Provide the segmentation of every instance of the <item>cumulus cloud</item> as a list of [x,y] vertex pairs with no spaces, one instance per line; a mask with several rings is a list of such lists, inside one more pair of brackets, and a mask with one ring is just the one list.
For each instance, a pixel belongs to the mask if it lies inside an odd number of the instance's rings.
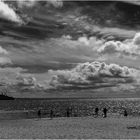
[[122,42],[118,41],[109,41],[105,43],[100,47],[97,49],[98,53],[105,54],[111,54],[118,53],[130,55],[140,55],[140,33],[136,33],[136,34],[133,39],[126,40]]
[[32,75],[18,73],[16,77],[16,81],[10,84],[14,87],[15,87],[15,89],[23,91],[21,90],[35,90],[33,89],[38,90],[44,90],[45,88],[45,86],[44,86],[38,82],[36,78]]
[[42,92],[47,90],[51,87],[48,84],[48,79],[46,82],[46,76],[43,80],[42,77],[40,80],[40,76],[35,75],[27,73],[25,73],[26,71],[26,69],[23,69],[19,67],[18,68],[14,68],[4,67],[5,68],[0,68],[0,93],[4,92],[3,91],[3,90],[7,90],[7,93],[13,96],[13,95],[18,96],[19,93],[29,93],[34,94]]
[[29,74],[25,73],[27,74],[24,73],[26,70],[19,67],[20,68],[0,68],[0,94],[3,89],[8,89],[6,90],[10,93],[11,92],[23,92],[28,91],[32,93],[32,91],[45,91],[43,90],[47,89],[45,82],[44,85],[37,80],[34,76],[34,75]]
[[12,21],[13,22],[22,23],[22,20],[21,19],[12,8],[1,0],[0,1],[0,18],[1,18]]
[[16,77],[17,83],[18,85],[25,86],[35,86],[36,84],[36,79],[35,78],[31,76],[25,76],[27,75],[23,76],[25,75],[19,75]]
[[85,45],[89,45],[90,43],[87,37],[82,37],[78,38],[78,41],[85,44]]
[[95,48],[96,50],[96,48],[101,46],[102,44],[103,46],[104,40],[99,40],[95,37],[89,37],[89,38],[85,36],[83,36],[78,38],[78,42],[82,43],[86,46],[92,46],[94,50]]
[[88,88],[88,87],[92,88],[106,86],[116,86],[117,84],[130,83],[136,81],[136,77],[138,76],[138,70],[134,70],[136,69],[125,67],[127,66],[122,67],[116,64],[107,64],[99,62],[91,62],[93,63],[86,62],[88,63],[79,64],[74,68],[70,70],[60,70],[54,71],[50,70],[49,73],[51,73],[53,76],[50,82],[50,85],[54,87],[72,87],[71,89],[73,89],[73,87],[81,88]]
[[19,73],[23,71],[23,69],[19,68],[9,68],[5,67],[7,68],[0,68],[0,93],[4,92],[3,91],[3,90],[8,92],[6,93],[10,93],[11,89],[11,87],[14,87],[12,86],[14,82],[15,84],[15,78],[18,72]]
[[73,38],[69,35],[63,35],[62,38],[70,40]]

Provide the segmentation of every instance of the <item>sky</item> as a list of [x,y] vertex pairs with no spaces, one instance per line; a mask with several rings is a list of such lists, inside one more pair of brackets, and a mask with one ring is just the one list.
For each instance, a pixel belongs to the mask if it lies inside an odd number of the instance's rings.
[[140,14],[139,1],[132,3],[129,1],[122,2],[116,1],[72,1],[53,0],[39,1],[30,0],[26,1],[11,1],[1,0],[0,3],[0,90],[2,93],[5,89],[9,95],[16,97],[46,97],[48,92],[52,94],[58,92],[64,92],[87,91],[89,90],[101,92],[104,90],[110,90],[113,92],[124,92],[131,91],[132,93],[139,91],[140,77],[140,31],[139,18]]

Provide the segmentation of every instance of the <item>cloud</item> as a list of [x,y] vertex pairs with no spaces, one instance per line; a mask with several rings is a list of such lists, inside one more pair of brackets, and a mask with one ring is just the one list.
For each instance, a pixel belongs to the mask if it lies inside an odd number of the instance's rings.
[[17,74],[22,72],[24,70],[20,68],[9,68],[5,67],[7,68],[0,68],[0,89],[4,87],[5,88],[9,88],[12,84],[13,86],[13,82],[14,84],[16,80],[16,76]]
[[17,0],[18,7],[22,8],[22,7],[26,6],[27,7],[33,7],[36,3],[38,1],[34,0],[27,0],[25,1],[21,0]]
[[63,35],[62,38],[70,40],[73,38],[69,35]]
[[11,65],[12,63],[11,59],[6,57],[0,57],[0,66]]
[[118,53],[126,55],[140,55],[140,33],[136,33],[133,39],[128,39],[122,42],[118,41],[109,41],[105,43],[100,47],[97,50],[98,53],[105,54],[111,54]]
[[[24,1],[22,0],[16,0],[18,4],[18,5],[20,8],[25,7],[29,7],[29,8],[34,6],[38,4],[38,3],[42,3],[41,2],[37,0],[28,0]],[[62,7],[63,5],[63,1],[61,0],[46,0],[42,1],[43,2],[47,2],[45,3],[43,4],[45,5],[47,3],[51,4],[56,7]]]
[[21,75],[21,74],[16,77],[17,83],[17,85],[24,86],[35,86],[36,84],[36,78],[32,77],[33,76]]
[[7,55],[8,53],[9,52],[0,46],[0,54]]
[[11,59],[7,56],[9,53],[8,51],[0,46],[0,66],[2,66],[11,65],[12,63]]
[[1,0],[0,1],[0,18],[5,18],[3,19],[9,20],[13,22],[22,23],[22,20],[21,19],[16,13],[9,5],[5,3]]
[[25,90],[31,91],[32,90],[42,90],[42,91],[46,89],[46,86],[39,83],[36,78],[32,75],[28,74],[24,74],[18,73],[16,77],[16,81],[12,83],[11,82],[11,87],[12,85],[15,89],[16,90],[24,91]]
[[133,39],[132,42],[134,45],[138,45],[139,47],[140,43],[140,33],[136,33],[136,34]]
[[78,40],[79,42],[83,43],[88,46],[90,43],[90,42],[87,37],[79,37]]
[[94,49],[95,49],[101,46],[101,44],[102,46],[105,41],[105,40],[101,39],[103,40],[100,40],[95,37],[89,37],[89,38],[85,36],[83,36],[78,38],[78,42],[79,42],[85,45],[86,46],[90,46]]
[[116,64],[107,64],[99,62],[93,62],[91,63],[87,62],[87,63],[78,64],[76,67],[70,70],[59,70],[55,71],[51,70],[48,72],[51,73],[53,75],[51,81],[50,80],[50,85],[57,88],[62,87],[60,88],[71,87],[72,90],[74,87],[79,88],[92,88],[108,86],[115,86],[119,84],[134,83],[132,82],[136,81],[136,77],[138,76],[138,70],[134,70],[136,69],[125,67],[127,66],[122,67]]
[[[18,13],[14,11],[16,10],[20,10],[20,8],[24,8],[25,7],[30,8],[38,4],[38,3],[42,3],[40,1],[34,0],[17,0],[12,3],[10,1],[4,0],[0,0],[0,18],[1,18],[14,22],[21,24],[25,23],[24,22],[22,19],[22,16],[17,14]],[[47,3],[43,5],[49,4],[53,5],[55,7],[61,7],[63,6],[63,2],[60,0],[44,0],[46,1],[43,1]],[[15,6],[15,2],[17,3],[17,7]],[[9,3],[11,4],[8,4]]]
[[62,7],[63,5],[63,0],[46,0],[46,1],[56,7]]
[[140,74],[139,70],[138,70],[124,66],[122,67],[116,64],[109,64],[109,65],[102,62],[91,62],[93,63],[86,62],[88,63],[83,63],[79,64],[74,68],[70,70],[49,70],[49,72],[44,74],[41,75],[43,76],[24,73],[25,70],[21,68],[0,68],[0,85],[4,85],[9,91],[19,93],[38,93],[35,91],[39,91],[43,92],[47,90],[58,89],[77,90],[82,89],[95,89],[107,88],[107,87],[111,88],[115,88],[118,90],[125,90],[130,89],[128,85],[131,85],[131,90],[133,86],[134,88],[140,84],[139,76]]
[[41,84],[34,76],[35,75],[24,73],[26,70],[19,67],[17,68],[0,68],[0,93],[2,89],[5,89],[11,93],[14,92],[18,93],[19,92],[23,93],[24,92],[28,91],[32,93],[34,93],[31,91],[43,91],[47,89],[48,88],[44,80]]

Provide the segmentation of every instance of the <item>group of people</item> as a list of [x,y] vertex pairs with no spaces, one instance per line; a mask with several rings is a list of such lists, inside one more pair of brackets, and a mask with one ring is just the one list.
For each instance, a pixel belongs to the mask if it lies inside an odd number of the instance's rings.
[[[103,117],[106,118],[107,116],[108,109],[107,108],[103,108]],[[99,108],[97,108],[99,107],[95,108],[95,116],[97,117],[99,114]],[[126,109],[125,108],[123,113],[124,117],[127,117],[128,115],[128,113]]]
[[[72,111],[72,109],[71,108],[67,108],[66,111],[66,117],[71,117]],[[52,108],[50,111],[50,118],[52,119],[55,115],[54,110]],[[40,108],[37,113],[38,117],[41,118],[42,116],[42,112]]]
[[[40,108],[37,113],[39,119],[40,118],[42,117],[42,113]],[[50,118],[52,119],[54,117],[54,113],[52,109],[50,111]]]
[[[107,108],[103,108],[103,117],[106,118],[107,116],[108,109]],[[95,108],[95,114],[93,114],[97,117],[99,114],[99,108]]]
[[[66,111],[66,117],[71,117],[72,113],[72,109],[71,108],[67,108]],[[108,109],[107,108],[103,108],[102,113],[103,111],[103,118],[106,118],[107,116]],[[100,108],[96,107],[94,113],[95,116],[97,117],[99,114],[99,109]],[[54,116],[55,115],[53,110],[51,108],[50,113],[50,118],[52,119]],[[38,117],[41,118],[42,113],[40,108],[38,111]],[[126,118],[128,115],[127,111],[126,110],[125,108],[123,113]]]

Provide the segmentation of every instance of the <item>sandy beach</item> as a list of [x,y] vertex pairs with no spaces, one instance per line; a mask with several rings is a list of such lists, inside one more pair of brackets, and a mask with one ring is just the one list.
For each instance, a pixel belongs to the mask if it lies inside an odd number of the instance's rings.
[[12,139],[19,138],[17,139],[23,138],[21,139],[32,138],[37,138],[41,139],[52,138],[50,139],[58,138],[62,139],[63,138],[67,139],[68,138],[85,138],[83,139],[92,138],[102,138],[100,139],[107,138],[131,138],[131,139],[140,137],[140,119],[135,117],[130,117],[126,118],[122,117],[113,117],[103,118],[83,117],[79,117],[75,118],[56,118],[52,119],[52,120],[48,118],[38,119],[32,119],[12,120],[4,120],[0,121],[0,138],[8,138]]

